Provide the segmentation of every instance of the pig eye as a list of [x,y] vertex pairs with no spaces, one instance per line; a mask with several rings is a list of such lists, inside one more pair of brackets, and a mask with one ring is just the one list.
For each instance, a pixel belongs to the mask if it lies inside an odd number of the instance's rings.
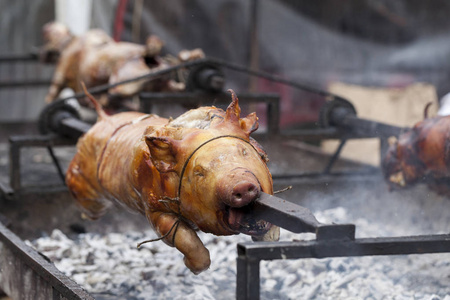
[[195,176],[204,177],[206,173],[206,169],[199,165],[195,167],[194,166],[194,171],[193,171]]
[[239,152],[243,155],[241,156],[247,156],[248,154],[248,150],[241,145],[239,144],[237,147]]

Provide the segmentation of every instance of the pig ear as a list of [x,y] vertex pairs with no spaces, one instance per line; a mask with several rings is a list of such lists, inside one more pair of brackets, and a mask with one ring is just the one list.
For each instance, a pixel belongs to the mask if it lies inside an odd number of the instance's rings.
[[148,146],[151,156],[150,158],[153,164],[157,169],[158,171],[162,173],[174,171],[174,168],[176,164],[176,151],[177,147],[175,145],[176,141],[170,138],[166,137],[162,137],[146,136],[145,139],[146,143]]
[[241,128],[245,132],[249,135],[253,132],[259,128],[258,118],[255,113],[250,113],[247,117],[240,119],[241,110],[239,106],[239,101],[235,93],[231,88],[227,91],[230,92],[232,96],[232,102],[228,107],[226,111],[225,121],[233,122],[238,123]]
[[257,130],[259,126],[258,119],[259,118],[255,115],[257,114],[253,112],[244,118],[240,119],[239,123],[242,130],[246,132],[249,135],[253,132]]
[[228,107],[226,111],[225,121],[238,122],[240,117],[240,114],[241,110],[239,106],[238,99],[235,93],[232,89],[229,89],[228,92],[230,92],[232,96],[232,101],[230,105]]

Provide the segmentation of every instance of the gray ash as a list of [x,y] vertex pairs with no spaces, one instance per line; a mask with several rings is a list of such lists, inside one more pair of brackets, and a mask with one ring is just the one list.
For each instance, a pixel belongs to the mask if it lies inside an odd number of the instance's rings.
[[[182,256],[175,248],[170,248],[161,242],[149,243],[138,249],[135,244],[156,235],[151,231],[143,232],[113,233],[102,235],[89,233],[80,235],[74,240],[70,239],[58,230],[54,230],[50,236],[39,238],[31,243],[35,248],[50,258],[60,270],[80,284],[96,297],[102,299],[235,299],[236,277],[236,243],[251,241],[249,236],[241,235],[226,237],[217,237],[209,234],[199,233],[200,237],[210,251],[212,262],[210,269],[198,275],[193,275],[184,265]],[[265,261],[261,262],[261,299],[441,299],[450,300],[450,254],[441,254],[407,255],[376,257],[359,257]],[[384,235],[397,236],[408,234],[406,230],[389,228],[380,223],[371,223],[364,219],[356,219],[357,237],[364,237]],[[347,210],[341,207],[314,213],[320,222],[345,223],[348,218]],[[315,238],[310,234],[294,234],[282,230],[281,239],[286,241]]]

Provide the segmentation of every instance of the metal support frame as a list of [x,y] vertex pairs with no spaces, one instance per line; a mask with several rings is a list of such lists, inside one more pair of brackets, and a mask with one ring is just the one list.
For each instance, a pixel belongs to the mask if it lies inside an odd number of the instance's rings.
[[272,242],[238,243],[237,248],[238,255],[237,260],[236,299],[259,299],[260,293],[260,261],[265,260],[315,258],[361,256],[411,254],[439,253],[450,252],[450,234],[434,235],[408,236],[380,238],[373,238],[355,239],[355,224],[323,224],[317,221],[310,210],[280,198],[262,193],[261,197],[255,205],[254,210],[256,216],[295,233],[312,232],[316,234],[316,240],[289,242]]
[[[347,134],[344,137],[340,138],[340,142],[338,146],[332,155],[331,155],[322,171],[312,172],[307,172],[291,174],[274,174],[273,177],[274,180],[285,180],[306,179],[306,178],[326,181],[335,180],[340,176],[364,176],[378,174],[379,172],[379,168],[369,165],[362,166],[362,170],[354,171],[332,171],[333,167],[338,160],[343,149],[346,143],[350,138]],[[385,152],[384,148],[380,148],[380,155]],[[381,143],[386,140],[384,138],[380,138]],[[309,137],[309,133],[307,133]],[[381,144],[383,145],[387,143]]]
[[[387,140],[390,136],[398,136],[409,129],[379,122],[356,117],[356,110],[350,102],[344,99],[337,99],[326,102],[321,109],[318,122],[321,128],[310,130],[291,130],[283,133],[283,136],[308,140],[339,139],[340,143],[334,153],[329,160],[323,171],[317,174],[326,175],[332,175],[330,172],[334,164],[337,160],[348,139],[371,138],[379,138],[380,142],[380,155],[382,160],[383,155],[387,150],[389,146]],[[282,176],[285,179],[291,179],[305,177],[305,174],[292,174],[294,175]],[[373,168],[368,167],[368,172],[373,171]]]
[[[175,104],[192,105],[200,106],[205,105],[228,105],[230,102],[230,95],[227,93],[209,94],[205,93],[142,93],[139,95],[142,109],[139,110],[150,114],[153,104],[158,104],[171,105]],[[269,135],[279,133],[279,128],[280,100],[278,94],[254,93],[240,93],[238,96],[241,104],[260,103],[265,103],[267,107],[266,111],[267,123],[267,132]]]
[[[4,184],[0,185],[1,192],[7,196],[11,196],[12,192],[27,192],[27,188],[22,185],[21,174],[21,149],[25,147],[41,147],[46,148],[56,146],[63,146],[74,145],[76,141],[72,139],[68,139],[62,138],[54,134],[47,135],[27,136],[11,136],[9,140],[9,180],[9,187]],[[43,186],[42,185],[37,188],[40,190],[48,190],[48,191],[65,189],[63,185],[57,186],[53,185]],[[35,188],[30,188],[29,192],[34,192]]]
[[[30,80],[10,81],[4,81],[0,82],[0,88],[18,88],[34,86],[50,86],[51,82],[51,78],[46,79],[34,79]],[[0,55],[0,64],[7,63],[15,63],[20,62],[22,63],[27,62],[36,63],[40,63],[38,59],[38,53],[37,52],[33,53],[23,54],[18,54]]]
[[290,259],[337,257],[363,256],[384,255],[413,254],[438,253],[450,252],[450,235],[446,235],[432,235],[386,238],[370,238],[351,240],[340,240],[340,239],[320,241],[316,240],[297,242],[290,242],[266,243],[262,242],[252,243],[241,243],[237,245],[238,256],[237,261],[237,276],[236,299],[259,299],[260,293],[259,262],[263,260]]

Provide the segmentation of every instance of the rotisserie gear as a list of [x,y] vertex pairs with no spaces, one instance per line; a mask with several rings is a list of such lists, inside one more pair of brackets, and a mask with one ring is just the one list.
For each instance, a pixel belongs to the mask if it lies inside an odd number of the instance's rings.
[[77,147],[78,151],[70,165],[66,177],[68,187],[86,215],[93,219],[100,217],[110,204],[109,200],[116,200],[145,215],[167,245],[174,246],[185,255],[185,265],[196,274],[208,268],[210,264],[209,253],[195,233],[197,229],[217,235],[229,235],[243,233],[254,236],[258,240],[278,240],[278,228],[265,221],[252,219],[250,206],[258,197],[260,192],[273,193],[272,178],[266,164],[267,156],[258,143],[248,136],[258,128],[258,119],[255,112],[241,119],[237,96],[232,92],[233,100],[226,111],[213,107],[203,107],[189,111],[173,120],[135,112],[127,112],[108,116],[98,108],[99,120],[79,141]]
[[441,194],[450,195],[450,116],[440,117],[428,118],[418,123],[410,130],[399,136],[398,140],[391,145],[382,163],[382,167],[385,178],[391,188],[404,188],[419,183],[424,183],[428,184],[430,188]]

